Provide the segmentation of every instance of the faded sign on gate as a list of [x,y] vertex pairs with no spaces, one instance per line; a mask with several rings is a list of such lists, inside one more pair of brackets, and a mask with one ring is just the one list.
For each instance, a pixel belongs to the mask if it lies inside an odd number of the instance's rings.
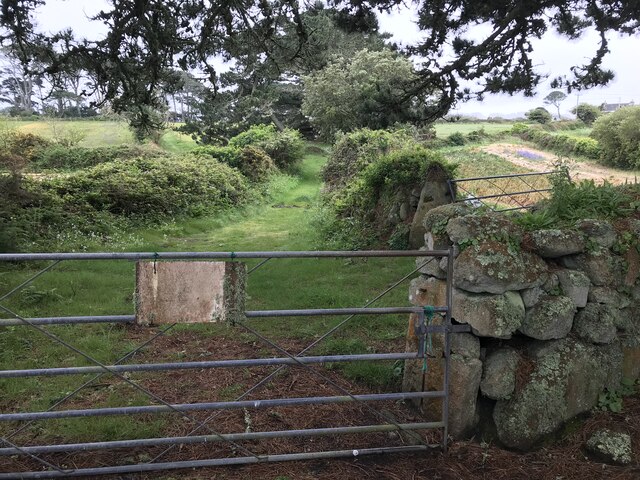
[[233,322],[244,318],[246,273],[246,264],[237,262],[184,261],[154,262],[142,261],[136,264],[136,323],[143,325],[182,323],[204,323]]

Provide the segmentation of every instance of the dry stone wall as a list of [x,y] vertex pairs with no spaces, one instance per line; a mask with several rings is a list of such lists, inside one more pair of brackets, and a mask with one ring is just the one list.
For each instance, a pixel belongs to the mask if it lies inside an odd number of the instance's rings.
[[[457,438],[474,432],[480,424],[493,426],[501,443],[511,448],[530,449],[569,419],[594,407],[602,390],[618,390],[622,378],[638,379],[640,374],[640,258],[637,247],[640,236],[640,220],[628,219],[615,226],[607,222],[585,219],[570,229],[553,229],[525,232],[505,215],[497,213],[479,213],[464,205],[452,204],[430,210],[424,218],[424,249],[455,248],[452,316],[454,323],[469,324],[472,333],[451,333],[451,369],[450,432]],[[414,305],[443,305],[446,286],[446,262],[434,261],[420,269],[421,275],[411,282],[409,298]],[[423,373],[422,362],[410,361],[405,365],[404,390],[440,389],[442,384],[442,338],[435,334],[434,347],[427,371]],[[426,416],[433,420],[441,417],[441,401],[425,400],[420,405]],[[407,348],[414,349],[417,341],[410,327]]]

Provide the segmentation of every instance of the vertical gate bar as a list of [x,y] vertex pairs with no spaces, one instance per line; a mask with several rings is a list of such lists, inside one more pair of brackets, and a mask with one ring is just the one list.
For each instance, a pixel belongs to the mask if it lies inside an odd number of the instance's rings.
[[453,293],[453,288],[452,284],[453,280],[453,247],[450,247],[448,252],[447,273],[446,298],[447,304],[447,310],[445,318],[444,349],[445,362],[444,371],[444,384],[443,389],[445,394],[443,402],[443,421],[444,425],[443,440],[443,450],[446,454],[448,445],[449,408],[450,384],[450,338],[451,316]]
[[451,197],[451,203],[455,203],[456,201],[456,197],[454,191],[453,182],[454,184],[455,180],[449,179],[447,181],[450,195]]

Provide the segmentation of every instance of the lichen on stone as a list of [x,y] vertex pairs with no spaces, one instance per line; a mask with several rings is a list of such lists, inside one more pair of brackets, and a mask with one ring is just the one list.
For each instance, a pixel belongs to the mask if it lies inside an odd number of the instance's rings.
[[624,465],[631,463],[632,459],[631,439],[630,435],[623,433],[618,433],[607,429],[603,429],[595,432],[589,439],[586,444],[587,450],[596,455],[600,459],[612,463]]

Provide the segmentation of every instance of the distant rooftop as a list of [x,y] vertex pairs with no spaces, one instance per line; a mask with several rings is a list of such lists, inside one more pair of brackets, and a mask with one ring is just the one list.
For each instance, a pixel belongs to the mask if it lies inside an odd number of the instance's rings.
[[621,108],[629,106],[633,106],[635,105],[634,101],[630,101],[632,102],[624,103],[602,103],[601,108],[602,112],[608,113],[613,112],[620,109]]

